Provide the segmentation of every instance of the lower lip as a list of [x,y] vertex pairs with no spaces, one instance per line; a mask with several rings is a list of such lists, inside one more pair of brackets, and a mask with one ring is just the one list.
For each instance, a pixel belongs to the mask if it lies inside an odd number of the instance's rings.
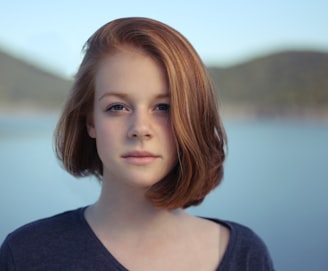
[[153,162],[153,161],[157,159],[157,157],[153,156],[138,157],[134,156],[127,156],[129,157],[124,157],[122,158],[130,164],[137,165],[146,165]]

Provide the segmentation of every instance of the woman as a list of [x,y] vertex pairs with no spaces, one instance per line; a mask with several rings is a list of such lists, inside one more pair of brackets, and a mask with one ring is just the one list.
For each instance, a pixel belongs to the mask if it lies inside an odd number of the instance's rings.
[[187,207],[200,204],[206,195],[218,185],[223,177],[226,137],[219,115],[214,87],[203,63],[191,45],[181,34],[161,22],[144,18],[122,18],[108,23],[95,32],[85,45],[85,55],[77,74],[73,87],[58,124],[55,136],[57,155],[69,173],[78,176],[95,175],[102,183],[101,195],[95,204],[26,225],[9,235],[3,244],[0,253],[0,270],[143,270],[273,270],[271,259],[263,242],[249,229],[236,223],[192,216],[183,210]]

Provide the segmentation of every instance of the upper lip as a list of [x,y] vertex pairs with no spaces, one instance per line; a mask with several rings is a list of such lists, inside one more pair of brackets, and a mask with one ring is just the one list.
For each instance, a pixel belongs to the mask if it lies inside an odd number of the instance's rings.
[[124,153],[122,156],[123,158],[130,157],[156,157],[160,156],[147,151],[129,151],[131,152]]

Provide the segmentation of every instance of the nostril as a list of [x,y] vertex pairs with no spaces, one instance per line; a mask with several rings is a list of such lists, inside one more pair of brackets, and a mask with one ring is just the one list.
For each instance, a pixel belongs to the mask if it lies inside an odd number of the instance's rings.
[[128,135],[130,138],[137,139],[148,139],[152,137],[151,133],[147,131],[133,131],[128,134]]

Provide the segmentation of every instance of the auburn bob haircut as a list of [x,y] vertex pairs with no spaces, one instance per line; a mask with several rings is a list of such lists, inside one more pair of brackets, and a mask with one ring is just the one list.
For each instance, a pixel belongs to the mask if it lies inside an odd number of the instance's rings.
[[223,177],[223,163],[225,158],[226,142],[225,132],[219,116],[214,86],[205,66],[195,50],[185,37],[172,28],[160,22],[145,18],[122,18],[110,22],[104,25],[91,36],[84,46],[85,54],[76,76],[71,92],[64,107],[55,132],[55,145],[57,157],[61,161],[68,172],[77,177],[94,175],[101,180],[103,169],[102,163],[97,153],[95,139],[89,137],[87,130],[87,118],[92,114],[95,89],[95,76],[101,59],[124,45],[130,45],[141,49],[159,62],[163,67],[167,77],[170,95],[171,111],[171,124],[176,138],[178,153],[178,164],[167,177],[150,187],[146,195],[157,207],[171,209],[184,208],[201,203],[206,195],[220,183]]

